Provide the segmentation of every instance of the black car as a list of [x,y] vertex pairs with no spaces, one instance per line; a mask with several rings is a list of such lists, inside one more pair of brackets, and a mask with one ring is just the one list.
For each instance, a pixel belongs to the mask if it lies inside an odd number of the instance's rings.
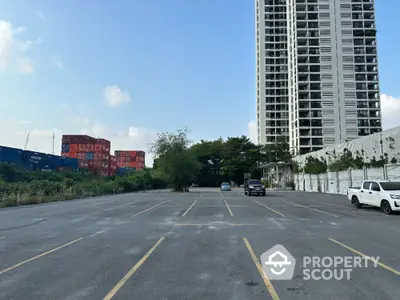
[[266,195],[265,188],[261,181],[257,179],[250,179],[246,181],[244,185],[244,191],[245,195],[249,195],[250,196],[254,194],[265,196]]

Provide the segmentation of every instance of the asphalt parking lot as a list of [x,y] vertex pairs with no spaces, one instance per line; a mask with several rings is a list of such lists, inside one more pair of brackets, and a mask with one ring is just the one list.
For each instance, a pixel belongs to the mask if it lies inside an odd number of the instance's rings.
[[[376,209],[352,207],[344,196],[297,192],[282,192],[268,191],[265,197],[246,197],[241,189],[221,193],[218,189],[195,188],[188,193],[174,193],[166,191],[153,191],[23,207],[0,209],[0,299],[138,299],[189,300],[228,299],[236,300],[253,299],[400,299],[400,214],[386,215]],[[352,268],[349,280],[324,279],[308,280],[304,278],[303,257],[360,257],[369,262],[367,266]],[[289,280],[271,280],[262,271],[260,255],[277,244],[283,245],[296,260],[293,279]],[[370,257],[379,257],[378,261],[369,260]]]

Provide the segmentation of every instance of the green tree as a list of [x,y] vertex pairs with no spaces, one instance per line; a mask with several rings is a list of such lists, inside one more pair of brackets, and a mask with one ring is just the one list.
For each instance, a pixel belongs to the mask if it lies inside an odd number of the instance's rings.
[[151,146],[151,151],[154,153],[157,160],[157,168],[168,183],[172,186],[175,191],[181,191],[192,182],[200,168],[200,166],[194,154],[189,149],[190,141],[188,138],[188,129],[182,129],[174,133],[164,133],[158,134],[158,137]]
[[228,175],[232,180],[240,184],[244,183],[244,173],[252,173],[252,176],[257,177],[259,176],[259,165],[262,160],[261,148],[250,141],[248,137],[244,136],[239,137],[229,137],[223,145],[221,153],[222,162],[221,164],[221,168],[224,174]]
[[282,136],[283,137],[278,137],[278,138],[275,144],[268,144],[262,147],[263,159],[264,163],[277,162],[289,162],[292,156],[290,152],[289,145],[286,140],[286,138]]
[[189,149],[196,157],[200,165],[200,169],[194,181],[201,186],[214,186],[219,184],[221,180],[226,180],[225,176],[221,172],[221,164],[224,161],[221,159],[221,155],[222,147],[224,142],[221,138],[214,141],[209,141],[201,140],[200,143],[195,144]]

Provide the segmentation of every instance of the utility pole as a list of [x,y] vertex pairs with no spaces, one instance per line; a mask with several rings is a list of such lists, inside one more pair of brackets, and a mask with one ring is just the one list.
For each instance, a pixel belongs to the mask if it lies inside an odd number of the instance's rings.
[[28,143],[30,135],[30,131],[27,135],[25,143],[24,150],[28,149],[27,148]]
[[52,153],[54,156],[55,150],[55,134],[53,131],[52,145]]

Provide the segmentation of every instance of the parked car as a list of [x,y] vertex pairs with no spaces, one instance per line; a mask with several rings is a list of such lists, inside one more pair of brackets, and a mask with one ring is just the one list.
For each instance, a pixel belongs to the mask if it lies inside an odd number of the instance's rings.
[[260,180],[256,179],[250,179],[246,181],[244,185],[244,191],[245,195],[249,195],[250,196],[254,194],[265,196],[266,195],[265,188],[265,187]]
[[223,182],[220,187],[220,190],[223,191],[231,191],[231,186],[229,182]]
[[356,187],[349,187],[347,191],[348,198],[351,202],[354,205],[358,208],[360,208],[364,205],[368,205],[380,208],[385,214],[390,214],[394,211],[400,211],[400,181],[387,181],[365,180],[360,188]]

